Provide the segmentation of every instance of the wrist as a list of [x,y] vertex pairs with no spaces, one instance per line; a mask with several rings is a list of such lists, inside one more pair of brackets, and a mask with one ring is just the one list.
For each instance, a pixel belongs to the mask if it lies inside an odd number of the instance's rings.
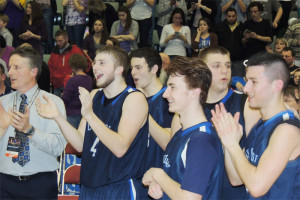
[[29,129],[26,129],[28,130],[24,133],[28,136],[31,136],[35,134],[35,128],[32,126],[31,125]]

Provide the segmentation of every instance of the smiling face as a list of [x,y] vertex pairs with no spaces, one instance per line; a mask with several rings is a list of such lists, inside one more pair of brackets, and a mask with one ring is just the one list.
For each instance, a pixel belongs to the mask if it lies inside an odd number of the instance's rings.
[[132,71],[131,72],[135,84],[137,88],[147,89],[147,87],[149,87],[151,83],[156,76],[156,72],[153,72],[153,70],[150,70],[147,63],[146,62],[145,58],[143,58],[133,57],[131,60]]
[[191,90],[189,90],[187,84],[184,79],[185,79],[185,76],[171,74],[169,77],[167,85],[167,89],[165,91],[163,95],[163,97],[167,99],[169,107],[169,111],[171,112],[175,112],[179,114],[182,113],[189,103],[189,98],[191,94]]
[[9,64],[10,67],[9,74],[10,79],[12,88],[19,91],[19,92],[24,93],[33,87],[36,83],[37,68],[31,69],[30,66],[29,59],[27,58],[22,57],[16,54],[15,54],[10,57]]
[[95,58],[95,60],[93,66],[93,71],[96,79],[96,83],[97,87],[101,88],[105,88],[111,84],[115,79],[115,71],[116,69],[114,65],[114,58],[110,55],[106,53],[98,53]]
[[215,92],[221,93],[228,90],[228,87],[230,82],[231,74],[231,63],[229,55],[227,54],[226,54],[213,53],[206,56],[205,61],[212,73],[212,82],[210,88],[210,90],[217,91]]
[[267,77],[264,72],[265,72],[265,68],[262,66],[252,66],[247,68],[246,77],[247,81],[245,86],[244,87],[244,91],[248,96],[249,106],[253,108],[260,108],[269,103],[269,100],[272,95],[273,91],[272,90],[272,84]]

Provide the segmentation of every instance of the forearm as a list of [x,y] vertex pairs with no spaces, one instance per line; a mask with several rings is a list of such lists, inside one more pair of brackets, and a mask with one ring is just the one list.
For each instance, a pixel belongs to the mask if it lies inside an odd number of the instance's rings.
[[234,186],[237,186],[243,184],[233,164],[230,156],[229,152],[224,148],[225,149],[224,154],[225,168],[229,179],[231,184]]
[[158,145],[159,145],[164,151],[171,138],[171,133],[170,129],[164,128],[162,127],[158,124],[156,122],[152,117],[153,116],[149,115],[149,131],[151,135]]
[[144,1],[148,6],[153,7],[155,2],[155,0],[144,0]]
[[271,37],[267,36],[264,36],[256,35],[256,38],[254,39],[257,39],[263,42],[266,42],[271,43],[272,41]]
[[120,158],[121,157],[127,152],[129,146],[123,135],[120,134],[115,132],[110,129],[93,113],[90,114],[86,116],[85,117],[85,118],[87,122],[100,140],[114,155]]
[[237,0],[240,10],[244,13],[246,13],[247,9],[246,5],[244,4],[243,0]]
[[136,0],[126,0],[126,4],[128,8],[132,7],[134,4]]
[[212,9],[206,6],[202,5],[200,6],[202,10],[209,14],[213,13],[212,12]]
[[153,177],[154,181],[158,183],[162,189],[170,198],[175,200],[176,199],[181,200],[186,198],[182,195],[183,190],[180,187],[182,186],[177,182],[175,181],[166,174],[163,170],[164,169],[159,169],[156,174],[153,174]]
[[225,12],[231,5],[234,1],[235,0],[229,0],[228,2],[224,4],[221,8],[221,12],[224,13],[225,13]]
[[280,20],[282,16],[283,12],[283,10],[281,6],[278,10],[273,22],[278,23]]
[[127,40],[131,41],[135,40],[135,37],[133,35],[129,34],[130,35],[119,35],[118,39],[117,37],[118,41],[122,41],[120,42],[125,41],[129,41]]
[[83,143],[84,139],[83,134],[82,134],[71,125],[68,122],[62,115],[61,115],[56,118],[55,119],[55,120],[59,126],[63,134],[66,139],[78,152],[82,152],[83,147]]
[[80,13],[82,13],[84,10],[84,6],[81,5],[77,0],[73,0],[74,5],[76,10]]

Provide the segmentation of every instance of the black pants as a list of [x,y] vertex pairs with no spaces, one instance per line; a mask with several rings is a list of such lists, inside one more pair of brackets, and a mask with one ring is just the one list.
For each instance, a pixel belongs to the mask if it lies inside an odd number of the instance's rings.
[[139,35],[140,37],[139,48],[143,47],[147,47],[149,46],[148,43],[149,32],[152,26],[152,17],[142,20],[135,20],[138,22],[139,28]]
[[31,176],[23,177],[14,176],[0,173],[0,200],[13,199],[57,199],[58,192],[57,179],[57,174],[54,170],[54,172],[42,172]]

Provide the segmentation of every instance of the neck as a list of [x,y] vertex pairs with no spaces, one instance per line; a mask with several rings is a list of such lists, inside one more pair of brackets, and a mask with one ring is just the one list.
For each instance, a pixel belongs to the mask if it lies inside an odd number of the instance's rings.
[[103,88],[104,93],[107,98],[112,98],[116,96],[122,92],[127,86],[126,83],[124,79],[120,77],[119,79],[116,78],[112,83],[105,88]]
[[215,103],[221,100],[227,95],[228,91],[228,89],[225,90],[221,92],[220,91],[216,91],[210,88],[208,94],[207,101],[205,102],[210,103]]
[[145,96],[148,97],[155,95],[156,93],[160,91],[163,86],[160,80],[158,79],[160,78],[154,77],[156,78],[152,81],[151,82],[148,86],[143,89],[144,91]]
[[257,22],[261,22],[262,20],[262,18],[260,17],[252,21]]
[[77,75],[85,75],[84,71],[82,70],[78,70],[74,73]]
[[101,33],[103,32],[98,32],[96,33],[95,31],[94,36],[94,37],[101,38]]
[[262,118],[263,120],[267,120],[271,118],[277,114],[283,111],[289,109],[285,106],[283,98],[283,94],[281,94],[278,96],[280,97],[274,98],[270,101],[269,101],[263,105],[260,109],[262,116]]
[[179,114],[181,123],[182,125],[183,130],[187,129],[188,128],[203,122],[207,121],[202,107],[199,103],[199,102],[194,103],[198,105],[194,106],[196,105],[191,105],[184,110],[184,111]]

